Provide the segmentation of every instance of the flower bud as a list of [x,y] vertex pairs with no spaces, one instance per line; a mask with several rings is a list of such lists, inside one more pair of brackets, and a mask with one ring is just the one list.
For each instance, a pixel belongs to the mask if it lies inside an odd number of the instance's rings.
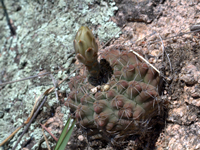
[[98,46],[95,40],[95,38],[92,32],[88,27],[82,26],[78,31],[75,38],[74,43],[74,47],[76,54],[80,54],[85,58],[86,62],[88,61],[92,61],[94,58],[92,57],[95,57],[96,60],[98,50]]
[[75,38],[74,43],[74,47],[76,54],[76,56],[79,61],[80,62],[84,64],[89,72],[89,73],[91,77],[96,79],[99,78],[100,68],[98,60],[97,61],[98,56],[97,54],[98,50],[98,46],[95,40],[95,38],[91,30],[87,27],[82,26],[78,31]]

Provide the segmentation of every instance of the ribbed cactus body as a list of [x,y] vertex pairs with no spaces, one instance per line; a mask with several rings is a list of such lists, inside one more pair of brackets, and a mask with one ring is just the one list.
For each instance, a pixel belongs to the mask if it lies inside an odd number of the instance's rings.
[[[159,96],[159,88],[160,78],[158,73],[151,67],[131,52],[124,50],[119,51],[113,48],[108,48],[107,50],[103,50],[101,54],[101,60],[99,64],[99,69],[103,78],[105,75],[105,82],[100,82],[96,92],[92,91],[95,87],[90,81],[94,74],[80,75],[71,78],[69,85],[71,91],[65,103],[66,106],[70,107],[71,112],[76,119],[78,124],[86,131],[90,140],[99,139],[105,139],[106,136],[108,140],[114,139],[115,140],[129,136],[129,135],[140,134],[146,129],[150,127],[154,124],[151,119],[157,117],[162,109],[162,102]],[[86,71],[87,66],[82,69]],[[94,76],[95,80],[99,76]]]

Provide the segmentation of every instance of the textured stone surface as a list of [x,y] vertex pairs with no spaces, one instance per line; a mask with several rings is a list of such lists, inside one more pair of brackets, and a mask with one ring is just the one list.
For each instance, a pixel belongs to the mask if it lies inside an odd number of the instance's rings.
[[159,18],[162,13],[163,10],[160,4],[164,3],[163,2],[163,0],[158,0],[160,1],[154,0],[122,0],[124,1],[119,0],[115,0],[119,9],[114,18],[117,20],[117,24],[121,26],[128,22],[140,22],[151,23],[154,19]]
[[[142,50],[148,60],[153,63],[159,68],[164,69],[163,75],[166,75],[166,87],[163,97],[170,101],[169,112],[170,116],[166,123],[166,127],[160,135],[156,144],[157,149],[199,149],[199,107],[198,88],[198,82],[193,85],[189,85],[179,78],[186,74],[181,72],[188,64],[197,67],[188,74],[189,76],[193,77],[190,73],[195,72],[200,68],[199,57],[200,56],[199,49],[199,34],[189,34],[180,36],[166,40],[165,39],[183,32],[189,32],[190,26],[200,22],[200,4],[198,0],[165,0],[163,4],[159,4],[155,9],[160,9],[162,13],[160,17],[153,20],[149,25],[142,22],[128,22],[127,26],[123,29],[121,36],[116,40],[110,42],[110,45],[115,44],[125,45],[138,50]],[[84,7],[81,11],[76,11],[78,15],[77,18],[73,14],[77,15],[73,10],[86,5],[81,3],[78,7],[75,3],[66,4],[65,0],[60,0],[52,4],[48,1],[39,0],[38,3],[30,1],[26,2],[22,0],[18,2],[14,1],[4,0],[14,24],[19,32],[16,38],[10,38],[10,32],[0,7],[0,82],[10,81],[39,73],[45,69],[50,70],[55,70],[59,67],[66,69],[71,63],[63,59],[69,60],[71,51],[72,44],[70,40],[74,38],[76,30],[82,25],[95,24],[90,26],[93,30],[96,36],[99,35],[102,43],[117,32],[119,29],[112,26],[116,23],[109,22],[109,18],[117,9],[112,1],[107,0],[102,2],[95,0],[93,4],[88,3],[87,8]],[[4,117],[0,119],[0,142],[4,139],[18,126],[27,118],[34,101],[35,93],[38,95],[53,84],[49,78],[40,78],[19,83],[15,83],[4,87],[0,87],[0,111],[4,111]],[[36,145],[42,136],[40,127],[37,122],[31,126],[31,129],[24,139],[29,140],[32,134],[35,139],[30,143]],[[77,131],[70,144],[75,149],[88,149],[88,143],[84,139],[81,143],[76,135],[83,134]],[[136,149],[134,145],[136,141],[130,141],[129,143],[121,144],[122,149]],[[164,48],[170,59],[171,65],[171,69],[169,61],[165,53],[164,61],[162,56],[163,52],[162,43],[159,39],[163,39]],[[60,71],[55,76],[61,79],[65,76],[64,71]],[[72,26],[71,20],[68,14],[76,18],[73,22],[78,25]],[[98,149],[114,149],[109,146],[101,145]],[[13,142],[18,138],[17,134],[8,145],[12,148]],[[54,94],[50,105],[55,104],[56,100]],[[15,5],[20,5],[21,11],[15,10]],[[54,36],[52,30],[55,30],[61,36]],[[53,54],[51,59],[43,60],[46,56]],[[96,14],[98,8],[102,8],[102,13]],[[41,115],[50,117],[48,109],[46,109],[47,113]],[[84,16],[90,17],[85,24],[85,20]],[[78,16],[83,12],[82,21]],[[151,51],[159,51],[157,56]],[[115,22],[122,25],[125,22]],[[25,50],[20,46],[24,44]],[[65,109],[61,113],[67,113]],[[12,121],[16,119],[20,123]],[[161,62],[161,66],[156,64]],[[49,104],[45,107],[49,109]],[[11,109],[14,105],[16,109]],[[138,3],[143,0],[137,0]],[[62,42],[64,46],[60,46]],[[173,69],[173,73],[169,70]],[[7,129],[5,132],[1,130]],[[53,45],[51,43],[58,43]],[[12,116],[19,116],[17,118]],[[96,8],[100,4],[101,6]],[[30,55],[26,54],[30,52]],[[38,56],[39,52],[40,58]]]

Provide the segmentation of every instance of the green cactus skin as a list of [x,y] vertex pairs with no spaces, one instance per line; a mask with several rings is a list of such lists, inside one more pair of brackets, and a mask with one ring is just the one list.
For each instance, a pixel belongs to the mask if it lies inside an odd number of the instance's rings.
[[[122,139],[131,135],[138,134],[144,134],[144,130],[152,126],[156,123],[150,120],[157,117],[163,111],[162,102],[159,95],[159,89],[160,77],[158,73],[134,54],[125,50],[120,51],[113,48],[109,48],[101,53],[101,58],[99,69],[106,77],[106,86],[110,88],[105,88],[105,84],[101,84],[96,92],[90,92],[95,87],[91,83],[86,75],[79,75],[72,78],[69,83],[69,87],[71,91],[64,104],[69,107],[81,128],[87,131],[88,138],[91,140],[107,138],[108,141]],[[83,51],[77,53],[86,60],[83,60],[77,57],[81,62],[85,64],[88,70],[87,60],[97,61],[97,55],[95,54],[94,58],[87,58]],[[78,49],[77,43],[80,43],[80,39],[85,36],[81,34],[80,38],[76,37],[75,44],[75,51],[80,51],[81,47]],[[91,41],[95,46],[94,39],[91,35],[87,37],[91,40],[86,40],[87,42]],[[97,53],[96,46],[92,47],[88,47]],[[96,74],[89,73],[90,78],[96,77]],[[88,31],[84,31],[86,35],[93,34]],[[107,74],[106,70],[112,70],[112,73]],[[77,34],[79,36],[80,32],[79,30]],[[92,72],[93,70],[88,71]]]
[[88,70],[92,76],[97,76],[99,73],[99,64],[97,60],[98,45],[97,44],[95,40],[95,38],[90,29],[87,27],[82,26],[78,31],[75,38],[74,43],[74,48],[77,55],[77,59],[86,66]]
[[88,80],[90,83],[91,84],[95,86],[100,85],[107,82],[113,72],[111,67],[105,67],[106,63],[107,65],[108,63],[105,59],[101,59],[99,64],[97,59],[98,57],[97,53],[98,51],[98,46],[95,40],[95,38],[91,30],[87,27],[82,26],[78,31],[75,38],[74,43],[74,47],[77,59],[86,66],[87,70],[89,71],[89,75]]

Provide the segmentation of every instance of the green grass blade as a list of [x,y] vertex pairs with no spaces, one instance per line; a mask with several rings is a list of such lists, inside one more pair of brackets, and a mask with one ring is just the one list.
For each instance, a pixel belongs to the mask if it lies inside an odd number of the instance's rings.
[[58,141],[56,145],[55,150],[64,150],[68,142],[73,130],[75,124],[75,120],[73,121],[71,127],[70,125],[70,129],[69,126],[71,119],[71,117],[70,117],[67,122],[62,132]]
[[58,149],[62,143],[63,139],[64,141],[65,135],[67,132],[71,119],[71,118],[72,117],[68,118],[67,123],[66,123],[64,128],[62,132],[56,145],[55,150],[60,150]]

